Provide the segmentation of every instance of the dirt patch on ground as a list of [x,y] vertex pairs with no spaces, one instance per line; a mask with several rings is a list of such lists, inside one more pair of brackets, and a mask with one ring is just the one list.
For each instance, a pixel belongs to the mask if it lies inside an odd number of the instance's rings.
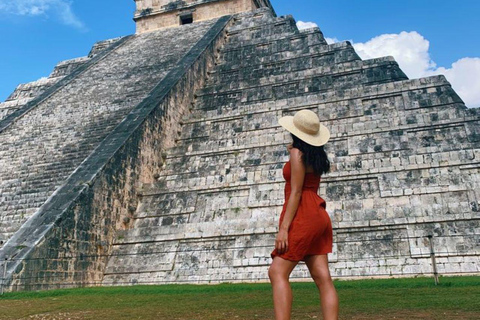
[[[341,316],[340,319],[349,320],[415,320],[479,320],[478,313],[470,312],[440,312],[410,311],[397,311],[392,313],[384,314],[363,314]],[[322,317],[318,317],[318,319],[323,319]],[[296,319],[302,319],[301,317]]]
[[[478,314],[471,312],[440,312],[436,313],[432,312],[416,311],[401,311],[393,313],[385,314],[371,314],[341,315],[339,319],[342,320],[425,320],[478,320]],[[57,312],[38,314],[22,318],[19,320],[72,320],[95,319],[115,319],[115,317],[110,318],[104,314],[99,315],[89,311],[82,311],[80,312]],[[238,315],[225,313],[221,316],[218,315],[213,317],[204,315],[191,316],[188,319],[184,317],[169,317],[161,316],[161,320],[174,320],[178,319],[187,320],[207,320],[216,319],[231,320],[233,319],[238,320],[270,319],[274,320],[272,316],[263,314],[258,314],[252,315],[247,318]],[[292,314],[292,320],[297,320],[314,319],[321,320],[324,318],[320,315],[310,314],[297,314]]]
[[81,311],[77,312],[73,312],[75,313],[69,312],[47,313],[31,315],[27,317],[21,318],[18,319],[21,320],[81,320],[89,318],[94,318],[95,316],[93,312],[85,311]]

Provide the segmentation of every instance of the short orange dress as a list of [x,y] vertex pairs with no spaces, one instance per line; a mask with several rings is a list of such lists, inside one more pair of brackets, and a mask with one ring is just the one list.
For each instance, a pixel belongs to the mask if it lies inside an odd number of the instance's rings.
[[[317,194],[321,177],[314,173],[306,173],[302,190],[302,194],[296,214],[291,223],[288,233],[288,250],[280,255],[275,248],[271,253],[271,257],[279,256],[287,260],[296,261],[305,261],[306,256],[331,253],[333,242],[333,232],[331,220],[326,210],[326,201]],[[285,197],[285,202],[280,217],[279,226],[282,224],[291,191],[291,171],[290,160],[283,166],[283,176],[286,181],[284,193]]]

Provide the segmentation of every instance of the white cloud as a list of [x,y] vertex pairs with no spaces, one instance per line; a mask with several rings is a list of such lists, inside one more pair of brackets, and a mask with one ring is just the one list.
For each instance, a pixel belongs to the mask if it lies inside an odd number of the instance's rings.
[[450,69],[441,67],[433,71],[432,74],[444,74],[455,90],[464,101],[468,107],[480,107],[480,58],[463,58],[453,63]]
[[318,26],[316,23],[312,22],[310,22],[298,21],[296,24],[298,29],[303,30],[301,29],[306,29],[315,27],[319,27]]
[[[404,31],[398,34],[385,34],[375,37],[364,43],[355,43],[351,41],[356,51],[362,59],[368,59],[392,55],[398,63],[400,67],[407,75],[410,79],[443,74],[468,107],[480,107],[480,58],[463,58],[453,63],[450,68],[440,67],[432,60],[429,51],[429,41],[416,31],[408,32]],[[338,42],[337,38],[328,38],[327,41]]]
[[85,29],[85,25],[78,18],[74,13],[71,6],[73,4],[68,0],[0,0],[0,14],[11,14],[25,16],[46,16],[50,13],[54,14],[64,24],[83,30]]
[[325,37],[325,39],[327,43],[328,44],[332,44],[340,41],[338,39],[334,37],[334,38]]
[[429,42],[417,32],[402,32],[399,34],[384,34],[376,37],[364,43],[353,43],[354,47],[358,54],[364,59],[368,59],[390,55],[394,56],[404,72],[411,78],[418,78],[424,76],[427,71],[433,71],[436,66],[429,56]]

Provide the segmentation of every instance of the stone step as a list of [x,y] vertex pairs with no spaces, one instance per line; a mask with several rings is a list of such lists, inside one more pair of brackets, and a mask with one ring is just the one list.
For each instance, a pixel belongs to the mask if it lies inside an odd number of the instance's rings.
[[[165,271],[160,269],[147,272],[142,272],[140,268],[127,269],[123,272],[111,273],[106,273],[101,283],[105,286],[130,285],[150,285],[173,284],[212,284],[229,283],[262,282],[268,282],[268,267],[265,265],[258,266],[253,264],[249,265],[248,258],[243,267],[233,267],[223,263],[220,267],[209,267],[212,265],[220,264],[221,260],[216,259],[212,261],[212,257],[218,256],[221,252],[211,253],[209,260],[204,262],[192,257],[192,255],[188,253],[180,257],[179,263],[191,266],[191,269],[183,269],[177,270],[173,267],[169,270]],[[301,265],[291,272],[290,278],[304,279],[308,278],[308,270],[306,270],[306,265]],[[195,264],[189,262],[194,258]],[[365,269],[365,267],[361,267],[358,272]],[[388,270],[384,274],[388,274]],[[153,258],[152,261],[157,261]]]
[[[187,156],[185,161],[168,163],[169,172],[166,171],[159,182],[149,185],[145,185],[143,189],[137,191],[143,198],[142,204],[138,209],[137,217],[153,216],[167,212],[176,216],[193,212],[197,192],[213,194],[220,200],[222,191],[228,193],[230,199],[232,192],[239,192],[243,189],[250,190],[252,195],[258,196],[255,205],[272,205],[272,200],[279,199],[283,187],[277,183],[281,180],[281,169],[288,158],[283,154],[273,156],[271,150],[278,150],[278,146],[267,145],[249,154],[243,153],[222,155],[213,152],[200,158]],[[465,162],[470,162],[480,155],[480,150],[475,151],[473,146],[466,150],[452,147],[451,150],[431,152],[432,150],[395,149],[387,151],[376,151],[374,159],[366,152],[361,154],[329,155],[332,161],[333,171],[321,179],[320,190],[322,194],[326,193],[328,197],[335,198],[337,185],[344,182],[351,187],[357,181],[361,190],[365,186],[371,190],[378,188],[378,180],[382,185],[382,196],[388,197],[393,192],[402,194],[408,190],[399,189],[395,184],[389,185],[390,182],[407,179],[405,175],[410,175],[409,181],[420,185],[420,179],[432,176],[429,180],[432,187],[427,190],[414,190],[409,192],[416,194],[463,190],[466,182],[457,178],[463,174],[459,170]],[[191,163],[189,169],[182,168],[182,163]],[[445,174],[437,174],[442,170],[455,170]],[[364,184],[365,179],[372,181],[373,185]],[[159,211],[147,209],[153,207],[163,208]],[[331,147],[336,150],[340,150],[335,142]],[[432,167],[439,168],[437,173],[432,173]],[[438,183],[433,177],[439,176]],[[252,200],[248,206],[254,205]],[[278,161],[279,157],[285,160]],[[257,203],[262,199],[266,201]],[[241,165],[231,166],[236,163]]]
[[229,36],[229,41],[234,41],[235,45],[241,45],[248,42],[252,40],[261,39],[266,40],[273,36],[274,37],[279,34],[286,33],[299,33],[297,26],[296,28],[295,20],[290,16],[285,17],[277,17],[272,20],[261,23],[255,22],[250,26],[239,28],[236,23],[231,27],[227,27],[226,34],[228,38]]
[[307,53],[310,47],[320,47],[319,51],[324,49],[327,43],[321,39],[321,33],[317,30],[306,31],[297,33],[286,33],[278,34],[269,40],[262,39],[253,41],[253,40],[243,44],[234,46],[228,44],[236,42],[227,42],[223,47],[218,50],[218,59],[217,64],[221,64],[239,61],[246,58],[253,59],[260,59],[263,57],[267,57],[277,53],[288,51],[302,50]]
[[[220,198],[198,195],[199,206],[195,211],[150,217],[135,220],[133,229],[118,231],[114,245],[134,245],[142,243],[148,244],[153,242],[176,241],[183,239],[205,239],[223,236],[239,237],[254,234],[274,233],[276,230],[275,223],[278,218],[278,213],[281,209],[284,200],[278,195],[275,200],[261,206],[257,206],[257,200],[262,197],[252,196],[238,202],[238,207],[231,208],[235,203],[227,199],[227,195],[220,195]],[[349,207],[357,201],[357,207],[362,206],[362,202],[370,201],[376,196],[372,194],[366,199],[360,200],[354,195],[359,192],[374,192],[366,180],[355,181],[351,179],[345,183],[338,183],[342,188],[347,187],[351,193],[349,201],[344,200],[344,204]],[[342,226],[356,222],[357,227],[362,226],[367,227],[371,225],[368,220],[385,219],[390,223],[403,217],[403,223],[408,223],[409,219],[404,218],[402,214],[396,216],[384,217],[380,210],[378,216],[360,221],[354,214],[350,215],[349,221],[343,220]],[[450,186],[446,185],[430,192],[428,190],[415,192],[411,190],[411,194],[418,195],[413,201],[419,201],[419,197],[428,197],[428,193],[451,192],[452,196],[458,189],[449,190]],[[336,197],[330,199],[330,196],[338,191],[331,187],[327,192],[329,213],[335,210],[331,209],[330,200],[342,200]],[[388,195],[379,206],[388,206]],[[403,197],[403,205],[408,204],[409,198]],[[250,190],[250,195],[256,194],[257,189]],[[434,221],[439,217],[431,217],[430,221]],[[267,196],[272,196],[271,192],[263,194]],[[457,214],[458,218],[463,218],[462,214]],[[407,174],[405,172],[402,178],[406,178]],[[352,182],[354,186],[348,187]],[[121,247],[116,251],[120,253]],[[416,218],[412,217],[411,222]],[[452,216],[452,220],[456,218]]]
[[[332,102],[338,109],[341,105],[342,111],[352,114],[354,110],[349,109],[360,110],[355,117],[338,118],[329,124],[333,139],[340,138],[344,139],[351,137],[380,133],[393,127],[403,130],[426,130],[422,128],[442,129],[442,126],[456,126],[458,122],[449,119],[461,119],[466,122],[479,119],[478,115],[472,114],[451,95],[451,87],[443,86],[422,94],[422,101],[428,101],[430,105],[415,109],[415,113],[410,112],[411,107],[407,106],[403,109],[389,108],[379,110],[375,100],[348,100],[341,104],[337,101]],[[208,118],[191,120],[183,125],[182,144],[170,150],[170,157],[177,155],[193,154],[202,149],[201,145],[206,141],[210,142],[205,149],[209,150],[216,145],[223,152],[229,149],[234,150],[236,145],[244,145],[236,140],[255,130],[267,130],[271,125],[276,126],[275,118],[281,114],[281,108],[266,104],[264,105],[252,105],[255,112],[246,110],[235,115],[227,115],[213,116]],[[403,99],[402,93],[395,94],[394,92],[389,96],[384,96],[384,100],[393,102],[399,99]],[[217,141],[220,133],[224,131],[228,134],[222,135],[229,138],[224,141]],[[327,122],[330,115],[319,112],[319,116]],[[475,130],[472,126],[469,139],[474,142]],[[320,110],[329,110],[328,105],[324,105]],[[301,108],[304,101],[295,103]],[[412,99],[419,99],[419,95],[415,95]],[[383,121],[378,119],[383,117]]]
[[[275,130],[280,128],[277,123],[277,118],[283,114],[278,108],[274,110],[255,115],[249,114],[208,123],[195,122],[191,125],[185,124],[183,130],[183,138],[179,140],[180,143],[169,151],[170,157],[189,153],[193,153],[203,150],[212,150],[219,149],[223,150],[234,149],[244,144],[253,131],[262,135],[275,134]],[[386,131],[391,131],[392,127],[402,130],[419,130],[430,126],[435,129],[443,129],[441,126],[458,125],[458,120],[450,120],[451,115],[457,115],[464,121],[474,121],[479,117],[466,117],[460,108],[453,108],[455,104],[451,103],[446,106],[441,104],[434,117],[423,108],[423,112],[413,113],[409,111],[387,109],[383,114],[391,114],[391,119],[379,119],[382,113],[371,114],[367,111],[361,115],[336,121],[331,121],[322,117],[325,124],[331,128],[331,139],[338,139],[357,138],[361,136],[379,134]],[[188,130],[195,127],[195,132]],[[262,115],[267,119],[261,120]],[[280,140],[285,137],[279,136]],[[275,137],[270,140],[275,141]]]
[[[258,189],[259,191],[272,190],[278,190],[282,189],[277,184],[282,175],[281,170],[287,160],[280,162],[275,162],[267,163],[256,166],[244,166],[237,168],[232,168],[222,165],[215,171],[207,171],[201,167],[192,168],[179,173],[161,177],[157,182],[144,185],[136,191],[138,195],[144,197],[145,204],[149,204],[153,201],[157,201],[162,202],[161,197],[172,200],[188,205],[185,209],[179,209],[171,208],[174,213],[180,213],[190,212],[194,206],[190,200],[195,198],[197,193],[206,193],[210,194],[215,193],[219,194],[228,193],[230,194],[252,189]],[[142,204],[137,211],[137,217],[149,216],[144,208]],[[155,200],[147,199],[147,197],[155,197]],[[260,182],[261,177],[265,179],[262,184]],[[263,199],[269,201],[275,199]],[[205,168],[209,165],[205,163]]]
[[[210,111],[206,113],[194,112],[182,119],[182,129],[184,133],[179,141],[208,136],[209,128],[216,122],[239,120],[245,124],[245,117],[248,117],[248,123],[255,123],[256,115],[275,111],[280,112],[293,103],[299,108],[304,107],[308,108],[318,104],[318,114],[321,119],[335,119],[333,135],[337,134],[341,135],[346,134],[345,130],[351,131],[353,123],[368,121],[369,117],[373,119],[395,112],[401,117],[399,125],[418,123],[419,125],[430,123],[434,120],[447,120],[451,118],[474,118],[480,115],[478,110],[464,107],[460,99],[454,95],[451,86],[444,84],[426,84],[419,87],[414,85],[415,91],[404,92],[396,81],[395,83],[375,85],[362,88],[368,91],[382,91],[375,97],[364,95],[359,95],[358,91],[346,92],[344,96],[340,98],[332,91],[331,95],[317,94],[297,97],[293,99],[280,99],[276,101],[268,101],[241,105],[233,110],[229,110],[224,105],[221,113]],[[419,101],[420,103],[404,104],[399,108],[394,105],[395,101],[404,97],[412,101]],[[333,115],[330,111],[329,106],[335,107],[339,114]],[[434,106],[436,114],[435,119],[430,119],[430,114]],[[413,80],[401,81],[407,86]],[[450,110],[447,105],[456,106]],[[367,130],[371,129],[368,125],[364,125]],[[349,123],[350,128],[343,128]],[[382,105],[378,105],[378,101],[382,101]]]
[[[32,178],[31,182],[7,181],[1,185],[1,189],[5,196],[14,194],[19,197],[23,197],[24,195],[32,193],[36,193],[40,191],[49,190],[51,191],[57,188],[61,183],[69,174],[68,170],[64,169],[60,170],[49,170],[44,172],[34,171],[28,173]],[[1,208],[3,204],[0,204]]]
[[[214,221],[204,222],[198,222],[179,224],[174,224],[131,229],[118,231],[116,237],[116,241],[112,244],[115,246],[133,244],[145,242],[146,243],[166,241],[172,241],[184,239],[205,239],[222,236],[223,237],[242,237],[254,234],[272,233],[276,231],[276,227],[274,227],[274,220],[277,218],[274,209],[280,209],[272,207],[267,211],[272,213],[266,219],[264,213],[262,219],[229,219],[221,220],[223,227]],[[248,214],[254,215],[253,211]]]
[[243,87],[230,88],[218,90],[214,88],[203,88],[196,92],[195,109],[208,110],[218,109],[219,105],[239,105],[243,103],[249,103],[279,99],[284,99],[302,95],[320,92],[327,92],[331,90],[344,91],[358,85],[364,85],[364,86],[404,80],[408,79],[400,69],[395,61],[387,58],[364,61],[362,67],[346,69],[339,68],[332,73],[326,75],[322,73],[323,68],[316,68],[289,73],[285,73],[267,80],[265,84],[261,84],[257,83]]
[[[450,105],[455,106],[455,112],[461,112],[461,116],[466,113],[474,117],[480,115],[475,109],[465,107],[461,99],[456,94],[443,76],[434,76],[427,78],[408,80],[364,86],[359,88],[348,89],[338,92],[334,89],[324,92],[314,93],[281,99],[272,99],[261,101],[222,104],[217,100],[217,108],[209,110],[193,109],[190,115],[182,120],[184,124],[209,121],[213,122],[231,118],[242,118],[247,114],[261,113],[272,110],[280,110],[292,105],[296,107],[291,110],[319,106],[318,114],[321,119],[336,119],[353,118],[381,112],[380,105],[387,104],[397,108],[393,103],[397,100],[405,98],[401,108],[408,110],[427,110],[432,107]],[[424,119],[416,119],[417,114],[406,115],[408,123],[424,123]],[[332,107],[337,110],[335,114],[329,111]],[[358,106],[364,105],[363,109]],[[204,130],[200,128],[196,130]]]
[[[32,180],[26,183],[18,181],[14,181],[2,183],[2,191],[5,195],[14,194],[18,197],[21,197],[26,194],[39,192],[37,191],[41,190],[45,190],[49,185],[48,190],[55,189],[56,186],[60,185],[62,180],[68,176],[68,171],[64,169],[65,170],[51,170],[39,173],[40,172],[31,172]],[[2,206],[0,203],[0,207]]]
[[340,63],[349,61],[360,60],[353,47],[349,42],[342,42],[329,45],[318,45],[301,47],[299,50],[293,49],[289,51],[282,51],[273,53],[270,55],[259,56],[247,61],[240,59],[233,60],[227,63],[217,64],[213,70],[208,73],[210,74],[220,74],[238,70],[244,68],[259,68],[282,63],[287,63],[292,60],[311,58],[324,59],[330,57],[332,63]]
[[[152,244],[185,240],[190,241],[220,237],[230,237],[239,238],[254,234],[259,235],[276,233],[279,213],[282,207],[283,201],[279,200],[280,205],[276,206],[272,204],[261,208],[243,209],[240,214],[230,208],[225,209],[217,208],[210,209],[210,216],[194,212],[186,215],[180,221],[179,216],[162,216],[137,220],[133,229],[118,231],[113,244],[116,248],[116,254],[127,253],[132,246],[140,246],[145,249]],[[378,201],[375,205],[376,213],[362,218],[359,214],[359,209],[364,206],[371,206],[372,197],[360,200],[352,195],[348,201],[342,198],[328,198],[327,203],[335,229],[348,228],[348,224],[366,228],[376,225],[370,222],[381,220],[389,224],[406,224],[414,222],[423,214],[421,208],[414,208],[410,216],[406,217],[400,211],[394,215],[386,216],[386,211],[380,209],[387,207],[392,197],[387,197]],[[417,192],[407,195],[396,195],[398,205],[408,205],[430,198],[431,194],[448,193],[454,198],[461,198],[465,190],[454,190],[450,191],[448,186],[433,192]],[[339,222],[333,213],[340,207],[334,203],[342,200],[346,208],[341,210],[355,210]],[[348,184],[342,184],[342,188],[347,187],[344,191],[349,193],[368,192],[368,188],[360,189],[360,182],[355,182],[355,188],[348,188]],[[473,218],[475,214],[469,214],[467,218],[461,213],[449,215],[448,220],[465,219]],[[443,219],[438,216],[425,219],[418,219],[418,222],[428,222],[442,221]],[[211,221],[197,222],[185,222],[190,217],[195,219],[200,217]],[[448,214],[448,205],[438,210],[437,214]],[[467,208],[469,204],[461,204]]]
[[[232,45],[242,46],[246,41],[265,38],[276,33],[281,33],[290,30],[300,34],[304,30],[299,30],[296,25],[296,22],[292,15],[284,15],[286,16],[274,17],[268,17],[268,19],[259,22],[259,19],[251,18],[249,19],[247,24],[238,23],[235,15],[233,19],[234,23],[227,28],[227,36],[230,37]],[[309,31],[315,30],[321,34],[322,41],[325,42],[323,35],[319,28],[316,27],[305,30]]]
[[[113,38],[105,40],[97,41],[92,47],[88,55],[88,58],[92,58],[96,56],[105,50],[113,44],[121,40],[124,37],[115,37],[117,38]],[[73,60],[68,60],[71,61]]]
[[[423,150],[435,151],[456,149],[454,145],[449,146],[447,141],[442,140],[444,135],[451,134],[468,146],[474,146],[476,142],[475,137],[475,131],[467,133],[463,124],[466,120],[474,122],[479,118],[466,118],[462,121],[452,120],[431,121],[423,125],[403,123],[396,119],[381,121],[371,117],[369,121],[361,122],[346,124],[333,124],[325,122],[330,129],[342,128],[346,132],[341,133],[333,132],[331,139],[331,145],[336,155],[347,155],[347,148],[352,156],[363,153],[388,152],[396,150],[402,150],[414,140],[418,142],[415,149],[419,152]],[[189,163],[193,165],[202,160],[210,154],[217,152],[222,152],[223,156],[237,152],[242,154],[265,145],[281,145],[282,141],[288,141],[288,133],[283,132],[274,118],[273,123],[266,123],[262,128],[230,134],[228,130],[230,123],[226,123],[215,132],[223,132],[220,136],[213,133],[207,138],[200,140],[194,138],[169,150],[167,161],[170,165],[171,159],[181,164]],[[194,163],[192,157],[199,157]],[[161,175],[169,171],[164,169]],[[446,117],[452,113],[445,113]],[[176,168],[172,172],[178,172]],[[257,154],[262,151],[256,150]],[[397,128],[392,131],[392,127]],[[256,132],[255,136],[251,132]],[[359,144],[358,148],[354,144]]]
[[[452,168],[461,166],[466,161],[474,161],[475,157],[480,154],[480,150],[475,151],[474,147],[470,145],[467,150],[452,147],[448,150],[442,151],[439,147],[435,152],[425,148],[419,151],[408,148],[377,152],[378,156],[372,159],[365,155],[357,155],[332,156],[331,173],[322,178],[320,186],[321,192],[325,185],[328,193],[329,184],[333,183],[333,187],[342,180],[357,179],[371,179],[376,180],[388,175],[391,180],[393,175],[404,175],[408,171],[413,171],[411,180],[419,178],[417,174],[434,167],[448,169],[448,162]],[[258,190],[259,194],[263,190],[280,190],[276,181],[281,180],[281,170],[286,160],[277,163],[264,161],[259,159],[261,164],[234,168],[221,166],[217,171],[207,171],[202,166],[190,168],[188,170],[182,169],[176,173],[166,173],[161,177],[159,182],[151,185],[147,190],[138,191],[143,197],[158,196],[162,194],[184,192],[208,192],[213,193],[238,188],[257,188],[251,183],[258,184],[263,180],[264,184]],[[456,176],[442,177],[443,182],[437,187],[447,190],[458,190],[463,181],[456,180]],[[213,155],[206,158],[205,166],[216,160]],[[233,157],[227,157],[225,161],[230,161]],[[416,152],[415,156],[411,156],[412,151]],[[432,183],[436,179],[429,179]],[[191,212],[191,208],[185,212]],[[268,199],[273,199],[269,195]]]
[[0,206],[0,210],[1,210],[7,213],[2,216],[8,216],[12,217],[17,218],[23,222],[25,220],[22,213],[27,212],[31,214],[37,210],[48,198],[56,189],[55,187],[49,187],[48,190],[45,186],[45,188],[38,188],[24,193],[19,196],[21,197],[13,197],[12,200],[4,200]]
[[[104,278],[104,283],[132,282],[137,283],[157,280],[159,284],[164,281],[172,281],[171,277],[176,278],[176,281],[184,281],[190,276],[207,281],[209,277],[218,279],[228,277],[233,280],[235,273],[232,269],[243,272],[250,272],[251,277],[261,277],[252,272],[254,268],[264,267],[268,265],[269,254],[273,249],[274,238],[270,232],[265,234],[252,235],[224,236],[198,239],[188,238],[179,240],[114,246],[115,251]],[[190,267],[174,275],[170,273],[175,265],[186,265]],[[144,276],[149,275],[150,279]]]
[[56,65],[52,73],[50,74],[49,78],[65,77],[66,76],[72,73],[75,69],[89,61],[92,58],[88,57],[79,57],[81,58],[77,58],[63,61]]
[[[57,170],[60,171],[65,168],[67,169],[71,169],[71,166],[78,163],[78,161],[82,161],[90,153],[91,149],[87,149],[86,147],[81,147],[83,148],[77,150],[71,149],[64,153],[65,156],[72,155],[67,159],[60,161],[50,156],[51,155],[45,154],[43,158],[34,159],[30,158],[26,155],[20,158],[15,159],[15,161],[9,161],[10,159],[6,156],[0,163],[2,165],[10,165],[15,166],[15,172],[20,175],[37,172],[53,171]],[[9,179],[7,175],[4,175],[4,179],[1,181],[8,181]]]
[[219,52],[223,52],[246,46],[257,45],[264,45],[268,42],[279,40],[285,37],[291,37],[292,39],[305,37],[310,38],[310,43],[321,44],[327,44],[322,33],[318,27],[309,29],[299,30],[296,26],[295,20],[290,16],[279,19],[277,21],[265,24],[257,25],[238,31],[227,31],[228,41]]
[[[330,63],[336,58],[331,55],[329,56],[312,56],[301,59],[293,59],[275,64],[271,64],[267,66],[256,66],[249,68],[242,68],[217,75],[217,81],[213,80],[207,85],[195,93],[197,97],[214,93],[222,94],[224,92],[242,90],[248,89],[254,87],[273,85],[287,81],[295,81],[301,78],[306,78],[318,76],[327,77],[327,76],[340,77],[344,74],[360,73],[368,78],[361,83],[371,83],[378,82],[395,81],[408,79],[406,75],[402,72],[395,61],[392,57],[388,57],[365,60],[359,60],[340,62],[334,64]],[[357,78],[352,80],[356,82]]]
[[29,101],[35,97],[39,95],[52,86],[62,78],[46,78],[28,83],[18,85],[13,93],[7,98],[6,102],[8,102],[16,100],[25,99]]
[[[9,204],[12,205],[20,204],[18,205],[26,204],[30,205],[31,203],[35,203],[40,202],[50,195],[54,190],[49,186],[40,186],[35,190],[29,190],[29,192],[24,193],[20,195],[16,194],[7,193],[2,195],[1,200],[2,198],[2,206],[6,208]],[[29,209],[27,208],[19,208],[22,209]],[[11,214],[16,214],[16,212],[14,213]]]
[[233,31],[239,30],[250,27],[254,25],[276,21],[274,20],[279,19],[274,15],[271,9],[264,7],[252,11],[244,12],[233,15],[233,19],[234,25],[230,26],[228,30]]
[[[82,152],[72,152],[71,154],[72,156],[68,162],[59,162],[55,163],[49,162],[50,160],[54,161],[56,160],[45,157],[44,159],[36,161],[33,163],[26,158],[23,158],[18,161],[7,161],[10,159],[3,159],[6,161],[1,161],[0,165],[6,165],[6,163],[16,166],[15,173],[21,175],[26,174],[24,175],[49,171],[61,171],[64,169],[70,169],[72,165],[77,164],[79,160],[82,161],[88,154],[88,152],[80,153]],[[6,176],[6,178],[2,180],[2,184],[12,180]],[[34,183],[38,184],[39,180]],[[11,181],[15,181],[18,179],[14,179]],[[35,181],[30,179],[27,181]],[[35,179],[33,176],[30,178]],[[68,156],[68,153],[64,154]]]
[[[283,189],[277,182],[281,176],[281,169],[269,169],[268,167],[263,169],[260,168],[254,171],[250,169],[248,173],[239,168],[237,172],[222,173],[223,171],[216,172],[219,176],[214,173],[185,172],[185,174],[173,175],[169,176],[141,189],[137,190],[139,195],[144,197],[145,205],[140,205],[137,214],[138,217],[148,216],[153,215],[155,211],[145,209],[147,205],[152,202],[162,202],[164,205],[168,203],[168,208],[180,202],[190,204],[192,199],[196,199],[196,193],[218,194],[239,192],[245,189],[249,190],[253,189],[258,191],[257,196],[267,192],[275,192],[279,194],[283,194]],[[263,198],[261,203],[251,203],[249,207],[256,207],[267,206],[273,203],[278,196],[274,198]],[[188,213],[194,210],[191,205],[185,209],[181,209],[178,213],[174,208],[175,213],[181,214]],[[260,179],[265,179],[265,181],[260,187]],[[178,195],[168,196],[172,193],[179,193]],[[183,177],[191,176],[190,180]],[[148,199],[151,197],[155,198],[154,200]],[[164,196],[163,202],[160,200]],[[285,162],[280,165],[283,166]]]
[[24,106],[29,102],[46,91],[60,80],[62,77],[56,78],[48,78],[25,84],[20,84],[15,90],[7,99],[5,102],[0,102],[0,122],[4,119],[9,115],[13,113]]

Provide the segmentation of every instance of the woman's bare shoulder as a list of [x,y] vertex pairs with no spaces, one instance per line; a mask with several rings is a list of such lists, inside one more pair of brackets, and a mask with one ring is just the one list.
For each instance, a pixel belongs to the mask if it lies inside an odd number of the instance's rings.
[[[290,145],[288,147],[287,145],[290,155],[290,162],[295,162],[299,163],[303,168],[304,166],[304,162],[303,164],[302,158],[303,152],[299,149],[294,147]],[[308,165],[305,169],[307,174],[308,173],[314,172],[313,167],[310,165]]]
[[292,146],[293,145],[288,145],[287,147],[289,152],[291,156],[294,155],[294,156],[298,156],[303,154],[301,150]]
[[301,159],[302,157],[302,153],[299,149],[295,148],[291,148],[289,151],[290,155],[290,162],[295,162],[299,163],[303,161]]

